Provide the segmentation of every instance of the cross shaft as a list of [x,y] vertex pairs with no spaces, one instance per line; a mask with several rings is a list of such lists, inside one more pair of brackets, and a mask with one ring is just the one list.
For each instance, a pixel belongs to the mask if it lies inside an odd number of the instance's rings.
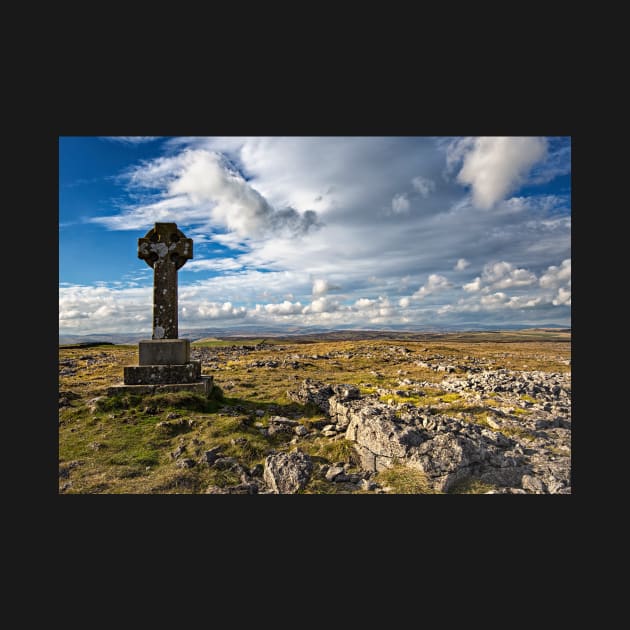
[[178,288],[177,271],[185,264],[187,260],[193,258],[193,241],[185,236],[177,227],[176,223],[155,223],[155,227],[150,230],[144,237],[138,239],[138,257],[146,262],[154,271],[153,324],[152,339],[178,339]]

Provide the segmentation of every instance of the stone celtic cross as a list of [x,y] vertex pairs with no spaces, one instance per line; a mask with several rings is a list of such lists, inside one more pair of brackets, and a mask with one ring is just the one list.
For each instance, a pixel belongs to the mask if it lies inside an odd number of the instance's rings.
[[154,227],[143,237],[138,239],[138,257],[146,262],[154,271],[153,324],[152,339],[178,339],[178,289],[177,272],[188,260],[193,258],[193,241],[185,236],[177,227],[176,223],[155,223]]

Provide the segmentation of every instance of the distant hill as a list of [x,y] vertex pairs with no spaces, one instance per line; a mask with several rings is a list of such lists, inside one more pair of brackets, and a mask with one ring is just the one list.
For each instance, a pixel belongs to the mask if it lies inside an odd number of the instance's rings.
[[[194,341],[210,338],[226,340],[245,338],[276,337],[280,339],[289,338],[295,341],[322,338],[332,340],[381,338],[394,335],[402,339],[406,338],[411,339],[421,335],[430,336],[451,333],[484,332],[516,332],[521,331],[532,333],[571,333],[571,328],[553,324],[546,324],[537,326],[507,325],[501,327],[477,325],[472,326],[422,327],[384,327],[367,330],[350,327],[334,329],[328,329],[321,327],[270,327],[247,325],[236,328],[221,328],[185,329],[181,330],[179,336]],[[136,333],[109,333],[82,335],[59,335],[59,345],[108,343],[117,344],[135,344],[142,339],[151,339],[151,333],[147,331]]]

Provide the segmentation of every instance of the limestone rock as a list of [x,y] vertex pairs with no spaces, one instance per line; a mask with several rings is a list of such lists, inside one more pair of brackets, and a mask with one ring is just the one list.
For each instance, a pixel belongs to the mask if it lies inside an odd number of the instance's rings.
[[269,425],[267,429],[267,435],[272,436],[281,433],[291,434],[295,426],[299,424],[297,421],[281,416],[272,416],[269,420]]
[[498,422],[493,418],[489,416],[486,419],[487,424],[492,428],[497,430],[501,428],[501,424]]
[[222,457],[222,455],[220,452],[220,446],[216,446],[204,452],[201,458],[201,462],[211,466],[216,462],[216,460]]
[[326,480],[330,481],[334,481],[339,476],[344,474],[344,467],[332,466],[326,471],[325,476]]
[[[445,492],[456,482],[471,476],[500,487],[517,488],[520,492],[570,493],[570,432],[553,423],[556,438],[569,440],[566,449],[560,441],[554,451],[559,455],[550,455],[548,448],[548,434],[543,434],[540,438],[523,430],[524,421],[502,417],[500,423],[495,420],[492,428],[512,428],[517,430],[513,439],[481,425],[439,414],[427,416],[425,410],[406,404],[404,414],[372,397],[359,398],[343,393],[343,401],[333,391],[344,388],[305,380],[297,391],[289,394],[295,399],[318,404],[328,415],[335,428],[346,427],[345,438],[354,442],[363,469],[367,471],[379,471],[398,463],[421,470],[435,490]],[[488,381],[488,386],[494,387],[498,384],[509,390],[511,375],[498,372]],[[327,479],[338,481],[343,479],[359,481],[346,470],[338,476],[334,466],[325,473]],[[333,435],[334,429],[326,425],[324,434]],[[522,432],[524,441],[519,441]],[[529,426],[534,427],[533,418]]]
[[268,456],[265,460],[263,478],[274,494],[292,494],[297,492],[304,487],[310,478],[313,469],[311,457],[299,451],[293,451],[289,453],[276,453]]
[[358,482],[358,486],[360,490],[367,491],[372,491],[376,489],[377,488],[377,484],[376,483],[366,479],[360,479]]
[[234,469],[240,467],[240,464],[236,458],[232,457],[220,457],[215,460],[213,465],[218,469]]
[[251,468],[249,472],[249,474],[253,477],[261,477],[263,476],[264,468],[261,464],[257,464]]
[[543,482],[539,478],[529,475],[524,475],[522,478],[522,483],[523,489],[527,490],[534,493],[540,494],[544,493],[546,488]]
[[[72,391],[68,390],[59,390],[59,408],[70,406],[72,400],[80,399],[80,395]],[[92,399],[88,404],[92,403],[94,401],[98,399]]]

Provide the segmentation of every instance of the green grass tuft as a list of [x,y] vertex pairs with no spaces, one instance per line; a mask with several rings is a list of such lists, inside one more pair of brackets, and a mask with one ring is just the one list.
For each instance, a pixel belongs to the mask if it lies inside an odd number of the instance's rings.
[[384,487],[389,487],[392,489],[391,493],[400,494],[440,494],[432,488],[425,474],[421,471],[399,464],[393,466],[380,472],[375,476],[374,480]]
[[306,441],[300,445],[301,449],[306,453],[316,458],[320,458],[328,463],[333,463],[341,461],[355,463],[358,461],[358,456],[356,451],[352,442],[345,439],[336,440],[332,441],[327,438],[315,438],[314,440]]
[[127,393],[109,397],[102,397],[96,402],[97,409],[101,411],[111,411],[136,408],[144,406],[160,411],[168,409],[181,409],[209,413],[216,411],[218,407],[217,401],[222,399],[222,393],[219,389],[216,396],[208,398],[202,395],[191,392],[166,392],[149,395],[142,395]]

